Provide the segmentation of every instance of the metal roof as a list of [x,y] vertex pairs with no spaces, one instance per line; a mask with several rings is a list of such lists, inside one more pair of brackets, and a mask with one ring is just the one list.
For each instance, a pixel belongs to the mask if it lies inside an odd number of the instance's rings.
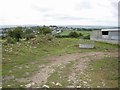
[[120,31],[120,29],[103,29],[100,31]]

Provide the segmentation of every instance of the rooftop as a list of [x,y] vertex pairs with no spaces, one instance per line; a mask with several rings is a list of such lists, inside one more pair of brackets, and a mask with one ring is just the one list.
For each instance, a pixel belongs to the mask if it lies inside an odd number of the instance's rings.
[[120,29],[118,28],[116,29],[103,29],[100,31],[120,31]]

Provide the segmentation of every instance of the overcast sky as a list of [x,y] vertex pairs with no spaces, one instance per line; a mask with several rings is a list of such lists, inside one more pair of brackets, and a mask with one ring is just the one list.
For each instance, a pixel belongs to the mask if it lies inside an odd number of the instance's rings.
[[118,20],[118,1],[120,0],[0,0],[0,25],[18,25],[29,24],[48,25],[92,25],[117,26]]

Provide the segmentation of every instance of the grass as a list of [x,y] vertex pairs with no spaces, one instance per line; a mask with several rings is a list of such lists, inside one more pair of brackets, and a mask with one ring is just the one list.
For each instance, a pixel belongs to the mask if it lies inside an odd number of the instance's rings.
[[104,57],[106,58],[96,60],[92,62],[89,63],[89,70],[85,72],[88,72],[86,73],[92,81],[90,81],[88,82],[91,87],[93,88],[97,88],[98,85],[98,87],[107,88],[117,88],[118,86],[118,58],[116,57]]
[[[69,33],[75,31],[73,30],[66,30],[61,33],[59,34],[62,35],[69,35]],[[76,31],[77,33],[81,33],[85,36],[86,36],[90,34],[90,31]]]
[[[68,79],[69,81],[68,77],[71,72],[71,68],[74,64],[76,62],[72,61],[70,62],[64,66],[65,65],[62,65],[56,68],[54,73],[52,73],[48,79],[47,83],[46,84],[50,86],[52,88],[59,88],[57,87],[62,88],[63,88],[69,85],[69,83]],[[60,83],[61,85],[62,86],[57,86],[56,83]],[[56,84],[51,83],[53,82]],[[62,68],[61,69],[61,67],[62,67]]]
[[[116,45],[106,44],[108,43],[95,42],[95,48],[91,49],[81,49],[78,47],[79,43],[79,39],[77,38],[57,38],[59,39],[54,38],[50,41],[45,39],[47,38],[45,37],[37,37],[37,40],[35,40],[40,42],[35,42],[35,44],[33,44],[33,40],[26,41],[22,41],[18,43],[14,44],[3,45],[2,50],[2,70],[3,68],[2,73],[3,77],[7,77],[11,75],[13,75],[15,78],[7,80],[4,81],[3,84],[4,87],[9,87],[6,85],[10,84],[14,86],[10,86],[12,87],[19,86],[21,83],[15,81],[15,79],[20,78],[27,77],[35,72],[39,69],[39,66],[44,64],[45,65],[49,63],[51,63],[51,61],[44,60],[44,58],[49,56],[56,55],[62,55],[66,53],[70,53],[81,52],[79,53],[90,52],[106,51],[110,51],[111,52],[117,50],[118,46]],[[68,63],[68,66],[65,67],[68,68],[64,70],[61,75],[63,74],[67,74],[67,70],[70,71],[70,67]],[[51,81],[54,78],[53,75],[55,74],[56,76],[58,72],[56,72],[51,76],[52,79],[48,79]],[[61,82],[63,85],[64,86],[65,86],[67,82],[65,81],[63,81],[63,83]],[[30,73],[28,74],[30,75],[26,75],[26,72]],[[26,68],[26,66],[28,67],[30,68]],[[12,84],[13,82],[14,84],[14,85]],[[70,65],[72,65],[71,63]]]

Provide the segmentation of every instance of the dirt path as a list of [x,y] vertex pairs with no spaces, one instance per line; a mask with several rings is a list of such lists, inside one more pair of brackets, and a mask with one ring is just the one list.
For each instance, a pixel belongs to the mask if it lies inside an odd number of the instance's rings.
[[75,63],[74,67],[71,67],[72,71],[70,75],[69,74],[69,79],[71,82],[72,80],[74,84],[72,85],[77,86],[78,81],[77,80],[77,76],[83,73],[83,72],[87,67],[87,62],[92,61],[88,58],[90,57],[100,59],[98,58],[103,58],[105,56],[117,55],[117,54],[113,52],[114,53],[106,52],[91,52],[87,53],[81,53],[67,54],[60,56],[51,56],[44,59],[46,60],[50,60],[53,62],[45,66],[44,64],[42,68],[43,69],[40,69],[37,73],[32,76],[22,80],[21,78],[21,82],[24,81],[31,82],[27,84],[26,87],[38,87],[42,85],[42,84],[47,82],[47,78],[55,71],[55,68],[60,66],[61,65],[65,65],[69,63],[71,61],[76,61],[76,65]]

